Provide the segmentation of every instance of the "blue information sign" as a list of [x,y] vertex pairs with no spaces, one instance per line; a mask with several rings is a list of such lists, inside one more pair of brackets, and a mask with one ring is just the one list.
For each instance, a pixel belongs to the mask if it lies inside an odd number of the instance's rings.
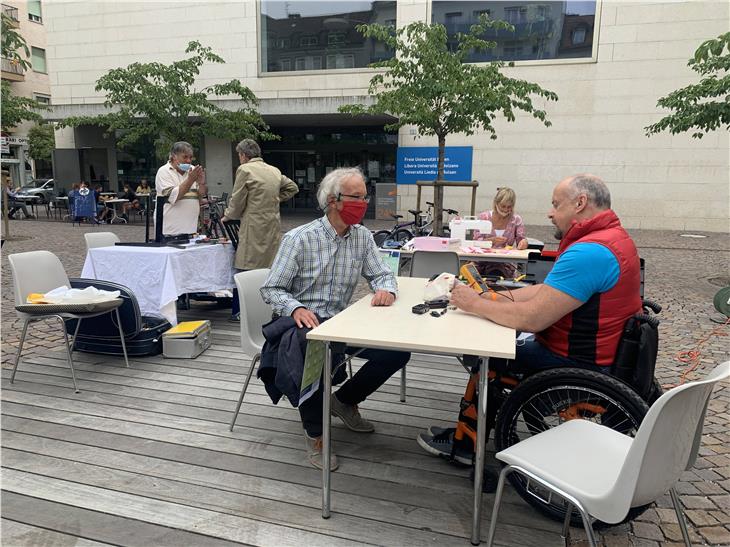
[[[397,184],[415,184],[417,180],[436,181],[437,175],[438,147],[398,147],[397,154],[396,180]],[[473,147],[467,146],[450,147],[445,147],[444,180],[449,181],[472,181],[472,165]]]

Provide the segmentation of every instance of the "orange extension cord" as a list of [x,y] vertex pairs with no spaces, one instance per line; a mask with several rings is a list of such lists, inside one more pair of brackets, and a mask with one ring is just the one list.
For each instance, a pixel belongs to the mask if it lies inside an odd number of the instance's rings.
[[713,337],[727,336],[728,335],[724,328],[730,324],[730,317],[724,323],[714,329],[709,333],[699,340],[693,349],[680,351],[675,355],[675,359],[686,366],[681,375],[679,383],[671,385],[664,385],[664,389],[668,389],[679,386],[685,383],[689,374],[695,370],[699,365],[702,354],[702,346]]

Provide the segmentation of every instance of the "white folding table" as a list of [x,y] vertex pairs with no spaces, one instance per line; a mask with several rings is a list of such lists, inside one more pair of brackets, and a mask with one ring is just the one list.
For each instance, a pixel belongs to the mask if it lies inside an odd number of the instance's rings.
[[330,405],[332,361],[333,354],[341,352],[345,346],[419,352],[463,357],[465,365],[472,365],[483,358],[479,384],[478,413],[472,533],[472,544],[479,544],[484,457],[487,398],[486,382],[489,357],[515,358],[515,330],[458,310],[449,310],[443,316],[434,317],[429,314],[417,315],[410,310],[413,306],[423,302],[424,279],[398,277],[399,295],[394,304],[388,307],[371,307],[372,294],[365,297],[309,332],[306,338],[326,342],[325,360],[326,364],[323,374],[323,486],[322,517],[330,517],[330,488],[331,426]]

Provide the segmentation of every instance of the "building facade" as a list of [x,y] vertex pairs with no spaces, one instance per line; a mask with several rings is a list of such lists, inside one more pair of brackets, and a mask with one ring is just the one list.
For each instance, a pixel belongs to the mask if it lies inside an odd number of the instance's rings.
[[[12,95],[33,98],[45,104],[50,104],[51,95],[46,50],[46,26],[43,19],[43,7],[40,0],[4,0],[2,4],[2,12],[9,18],[21,37],[25,40],[29,50],[31,67],[27,70],[5,58],[2,59],[2,79],[10,83]],[[9,176],[14,186],[22,186],[36,175],[36,164],[28,154],[28,141],[27,134],[33,123],[26,122],[15,127],[2,135],[2,167],[4,176]]]
[[[301,186],[294,208],[314,208],[313,189],[328,170],[340,166],[361,165],[372,184],[397,182],[397,147],[436,146],[434,139],[418,138],[412,126],[391,134],[382,128],[389,118],[353,118],[337,113],[339,105],[368,101],[367,86],[375,72],[366,65],[393,54],[381,44],[363,38],[354,27],[371,22],[400,26],[416,20],[444,23],[450,35],[468,28],[483,12],[515,26],[514,33],[495,33],[496,48],[470,60],[481,63],[495,58],[515,62],[504,71],[510,76],[534,82],[557,93],[560,101],[536,105],[547,110],[552,127],[546,128],[529,116],[519,115],[514,123],[497,120],[497,141],[484,134],[448,136],[447,145],[473,147],[471,174],[479,183],[477,208],[487,209],[498,186],[512,186],[518,194],[517,209],[528,223],[545,224],[553,184],[570,173],[591,172],[605,178],[612,192],[615,209],[628,227],[728,231],[729,207],[728,132],[720,130],[696,140],[687,135],[645,135],[644,128],[665,114],[655,106],[658,98],[697,79],[686,63],[701,42],[727,31],[730,13],[726,2],[512,1],[405,0],[332,2],[264,0],[197,1],[193,2],[53,2],[45,6],[54,119],[103,112],[104,97],[94,89],[96,80],[110,69],[138,62],[181,60],[188,42],[196,39],[223,57],[227,64],[204,66],[196,85],[201,87],[238,78],[258,95],[262,116],[282,140],[263,144],[266,160],[277,166]],[[57,131],[55,177],[68,183],[82,178],[117,188],[121,182],[153,174],[157,166],[149,145],[132,150],[116,150],[114,138],[91,126]],[[230,191],[237,162],[232,143],[207,137],[197,156],[206,167],[213,193]],[[445,206],[468,212],[470,190],[454,188],[445,192]],[[398,208],[403,212],[415,205],[416,186],[398,183]]]

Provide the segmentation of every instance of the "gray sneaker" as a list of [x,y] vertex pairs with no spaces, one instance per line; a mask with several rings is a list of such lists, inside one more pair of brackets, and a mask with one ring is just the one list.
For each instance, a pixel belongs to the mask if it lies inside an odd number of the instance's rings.
[[[309,437],[305,430],[304,435],[308,461],[317,469],[323,469],[323,465],[322,460],[323,460],[322,451],[323,445],[321,436],[316,438]],[[335,454],[331,450],[330,461],[330,471],[335,471],[339,466],[338,460]]]
[[357,405],[348,405],[340,402],[334,393],[331,396],[331,414],[340,418],[348,429],[356,432],[369,433],[374,431],[374,425],[363,418],[360,414]]
[[417,440],[418,444],[427,452],[432,455],[439,456],[464,466],[471,466],[474,454],[473,452],[464,448],[457,446],[452,456],[454,429],[444,429],[440,434],[433,436],[426,433],[422,433],[418,435]]

